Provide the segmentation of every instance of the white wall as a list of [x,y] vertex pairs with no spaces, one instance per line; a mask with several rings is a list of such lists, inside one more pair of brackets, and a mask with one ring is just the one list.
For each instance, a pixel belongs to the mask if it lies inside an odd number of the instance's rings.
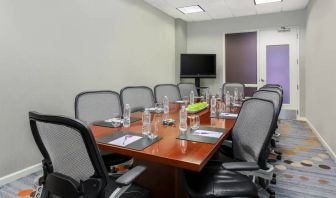
[[180,62],[181,57],[180,55],[184,53],[187,53],[187,23],[181,19],[176,19],[175,22],[175,58],[176,64],[175,69],[176,73],[175,74],[176,83],[179,83],[180,81],[180,66],[181,60]]
[[[306,16],[304,9],[299,11],[285,12],[272,14],[251,16],[232,18],[198,22],[192,22],[188,23],[187,35],[187,53],[210,53],[217,54],[217,79],[202,79],[201,82],[202,86],[209,86],[214,94],[225,81],[225,76],[223,75],[225,66],[223,54],[224,42],[224,33],[235,33],[247,31],[274,28],[278,28],[281,26],[296,26],[300,28],[301,35],[300,46],[300,57],[303,57],[304,36]],[[304,59],[300,58],[300,67],[304,69]],[[301,113],[304,113],[304,101],[301,101]],[[302,81],[301,85],[305,85]],[[303,88],[302,91],[301,95],[303,95]]]
[[74,116],[74,99],[76,94],[84,90],[92,90],[107,89],[119,91],[125,85],[142,85],[153,86],[158,83],[173,83],[175,79],[175,24],[173,19],[140,0],[102,0],[98,1],[80,0],[59,0],[55,1],[35,0],[24,1],[18,0],[1,0],[0,5],[0,88],[1,92],[0,105],[0,177],[40,162],[41,157],[33,141],[28,122],[28,111],[33,110],[45,113]]
[[306,100],[306,116],[335,153],[336,151],[336,135],[335,131],[336,105],[335,101],[336,95],[335,88],[336,80],[335,76],[336,72],[336,28],[335,24],[336,14],[336,0],[324,0],[322,1],[312,0],[307,10],[306,52],[305,56],[306,62],[305,78],[306,84],[305,96]]

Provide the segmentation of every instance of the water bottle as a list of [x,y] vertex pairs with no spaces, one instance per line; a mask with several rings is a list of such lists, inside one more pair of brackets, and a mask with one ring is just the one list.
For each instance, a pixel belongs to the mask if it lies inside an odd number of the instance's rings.
[[215,96],[212,96],[210,104],[211,106],[210,107],[212,116],[213,115],[217,114],[216,113],[216,103],[217,101]]
[[180,123],[179,128],[181,132],[185,132],[187,129],[187,111],[185,107],[186,106],[182,106],[180,112]]
[[210,96],[210,92],[208,87],[205,92],[205,100],[208,104],[209,102]]
[[169,100],[167,96],[164,96],[163,102],[163,106],[164,114],[167,115],[169,114]]
[[146,136],[150,133],[151,124],[150,121],[150,113],[148,109],[145,109],[145,110],[142,116],[142,134]]
[[194,93],[192,90],[190,93],[190,104],[194,104],[194,97],[195,99]]
[[229,91],[227,91],[225,97],[225,103],[227,107],[230,107],[231,105],[231,97]]
[[222,98],[222,90],[223,89],[219,88],[217,93],[216,96],[217,98],[221,100]]
[[130,124],[131,122],[130,121],[131,109],[129,104],[126,104],[124,108],[123,119],[123,126],[128,128],[129,126],[130,128]]
[[234,93],[234,99],[233,103],[236,104],[238,103],[238,98],[239,98],[238,94],[238,90],[239,89],[235,88]]

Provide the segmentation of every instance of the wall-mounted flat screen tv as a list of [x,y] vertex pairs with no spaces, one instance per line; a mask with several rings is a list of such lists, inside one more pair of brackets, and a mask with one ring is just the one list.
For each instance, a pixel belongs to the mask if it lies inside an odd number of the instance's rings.
[[181,70],[180,77],[183,78],[216,78],[216,54],[181,54]]

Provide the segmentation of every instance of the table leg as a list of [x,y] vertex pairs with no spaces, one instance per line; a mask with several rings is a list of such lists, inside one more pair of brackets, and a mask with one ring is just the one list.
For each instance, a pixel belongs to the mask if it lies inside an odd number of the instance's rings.
[[184,189],[183,188],[182,180],[181,178],[182,170],[174,167],[143,161],[137,160],[135,159],[134,165],[143,165],[147,166],[147,170],[140,176],[136,179],[135,183],[147,189],[151,192],[151,196],[154,198],[185,198],[187,197]]

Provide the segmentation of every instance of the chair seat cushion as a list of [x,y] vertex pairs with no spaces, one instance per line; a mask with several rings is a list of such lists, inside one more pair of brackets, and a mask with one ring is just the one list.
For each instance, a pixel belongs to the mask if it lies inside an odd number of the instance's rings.
[[249,177],[236,172],[230,171],[225,170],[220,167],[209,166],[211,167],[205,167],[200,173],[196,172],[186,171],[184,173],[184,178],[185,176],[187,190],[190,196],[194,198],[221,197],[258,197],[258,192],[257,188],[254,184]]

